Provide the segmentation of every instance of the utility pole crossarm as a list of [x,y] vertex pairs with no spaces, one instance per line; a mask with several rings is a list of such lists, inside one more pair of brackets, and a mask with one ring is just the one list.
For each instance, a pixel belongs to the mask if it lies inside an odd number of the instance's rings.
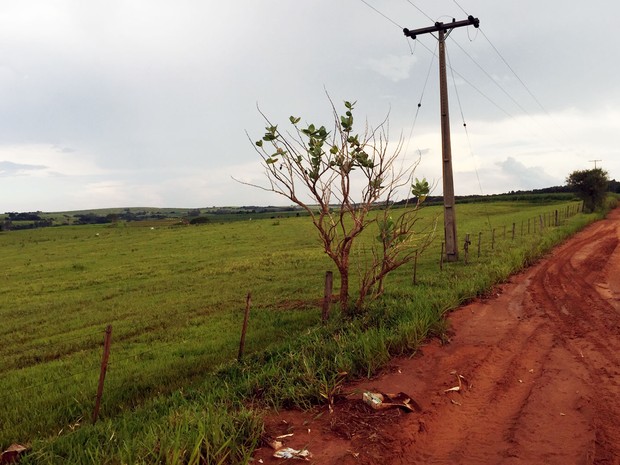
[[455,28],[472,25],[476,28],[480,27],[479,26],[479,19],[474,17],[470,15],[467,20],[457,21],[453,19],[452,23],[448,23],[436,22],[434,26],[417,29],[411,31],[406,28],[403,29],[404,35],[415,40],[417,35],[441,31],[447,31]]

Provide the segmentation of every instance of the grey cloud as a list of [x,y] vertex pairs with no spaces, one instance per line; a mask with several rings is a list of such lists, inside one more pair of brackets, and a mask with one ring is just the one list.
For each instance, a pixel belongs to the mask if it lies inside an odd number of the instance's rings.
[[507,157],[504,161],[495,163],[501,168],[502,173],[515,181],[515,182],[510,185],[517,185],[524,189],[532,189],[550,186],[558,182],[556,179],[549,175],[540,167],[528,167],[514,158],[512,157]]
[[43,165],[39,165],[21,164],[15,163],[8,161],[0,161],[0,177],[17,175],[24,174],[29,171],[36,171],[46,169],[47,167]]

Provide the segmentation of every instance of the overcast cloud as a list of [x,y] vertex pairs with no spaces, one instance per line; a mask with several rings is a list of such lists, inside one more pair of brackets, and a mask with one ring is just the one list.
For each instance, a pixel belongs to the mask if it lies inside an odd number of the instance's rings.
[[[392,137],[409,136],[423,88],[422,106],[403,160],[411,163],[421,156],[416,175],[441,184],[437,62],[432,56],[437,41],[429,35],[406,41],[400,28],[416,29],[433,23],[406,0],[366,0],[390,21],[359,0],[297,2],[293,0],[166,1],[160,0],[104,1],[24,0],[0,2],[0,211],[50,211],[129,206],[189,207],[288,203],[285,199],[236,183],[230,176],[259,185],[263,179],[257,156],[244,131],[259,139],[264,129],[256,104],[274,121],[285,125],[290,114],[301,116],[304,121],[330,124],[331,117],[325,89],[335,101],[358,100],[357,115],[376,125],[389,113]],[[593,168],[592,159],[619,180],[620,79],[620,42],[614,32],[620,4],[601,0],[568,4],[561,0],[505,2],[473,0],[411,0],[433,20],[466,19],[463,10],[479,18],[484,35],[472,27],[455,29],[446,43],[455,78],[449,81],[456,194],[493,193],[563,184],[571,170]]]

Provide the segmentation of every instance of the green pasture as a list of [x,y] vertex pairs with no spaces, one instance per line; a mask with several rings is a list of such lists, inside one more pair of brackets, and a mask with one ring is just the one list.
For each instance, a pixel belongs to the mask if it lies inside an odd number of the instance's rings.
[[[442,231],[440,207],[427,207],[420,212],[420,229],[430,231],[437,222],[435,242],[419,257],[414,286],[412,266],[398,270],[387,279],[386,294],[355,320],[344,319],[336,310],[327,328],[320,325],[320,308],[325,270],[334,270],[306,216],[185,226],[150,223],[145,228],[116,225],[58,227],[0,233],[2,252],[0,299],[0,450],[15,442],[33,446],[23,463],[245,463],[259,439],[261,426],[257,408],[268,405],[304,407],[329,400],[342,381],[338,373],[347,372],[349,377],[369,375],[397,353],[411,353],[430,335],[445,336],[445,313],[527,265],[559,241],[595,219],[596,215],[575,214],[579,202],[530,203],[521,201],[458,205],[457,212],[459,242],[470,233],[469,262],[447,263],[439,268]],[[92,425],[90,419],[96,393],[104,330],[109,323],[113,328],[111,353],[99,423]],[[235,363],[246,296],[251,291],[252,301],[245,362]],[[364,262],[376,234],[369,230],[354,253],[355,267]],[[555,210],[560,224],[555,227]]]

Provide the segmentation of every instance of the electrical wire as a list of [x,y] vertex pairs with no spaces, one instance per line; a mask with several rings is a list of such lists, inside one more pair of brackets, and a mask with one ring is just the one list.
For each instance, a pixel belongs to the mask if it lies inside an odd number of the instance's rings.
[[468,12],[466,11],[465,10],[456,0],[453,0],[453,1],[457,6],[464,14],[469,16]]
[[[467,126],[465,119],[460,97],[456,83],[456,80],[454,76],[454,70],[452,66],[451,67],[450,57],[446,47],[446,53],[449,69],[450,69],[456,96],[465,133],[469,148],[470,156],[472,157],[474,169],[476,176],[481,195],[484,195],[484,193],[481,182],[475,156],[473,150]],[[485,202],[483,209],[484,208],[489,228],[490,231],[492,227],[489,211]]]
[[[499,51],[495,45],[494,45],[481,27],[477,28],[477,32],[481,33],[482,35],[492,48],[501,60],[507,67],[519,82],[530,96],[543,111],[550,117],[549,113],[539,100],[520,77]],[[452,0],[462,12],[469,16],[469,13],[459,4],[457,0]]]
[[396,26],[402,31],[403,27],[386,15],[370,4],[365,0],[359,0],[363,3],[380,15],[390,22]]
[[411,0],[406,0],[407,2],[415,8],[421,13],[428,19],[434,23],[436,21],[426,13],[420,8],[414,4]]
[[462,46],[453,38],[449,36],[450,38],[469,59],[490,79],[510,100],[522,111],[527,115],[533,118],[531,114],[502,86],[500,85],[498,81],[491,76]]
[[481,28],[480,32],[499,57],[512,73],[528,93],[542,110],[550,117],[549,113],[529,88],[510,65],[491,41]]
[[[507,111],[494,101],[482,91],[472,83],[454,68],[450,67],[450,68],[454,73],[471,87],[490,103],[507,116],[512,119],[515,117]],[[419,43],[430,53],[436,56],[436,53],[434,52],[427,46],[422,42]]]
[[413,136],[414,129],[416,125],[424,96],[430,76],[431,71],[434,63],[434,59],[436,56],[436,52],[433,52],[433,55],[431,59],[424,83],[423,87],[417,106],[416,111],[407,142],[405,148],[405,154],[409,153],[408,152],[409,144]]

